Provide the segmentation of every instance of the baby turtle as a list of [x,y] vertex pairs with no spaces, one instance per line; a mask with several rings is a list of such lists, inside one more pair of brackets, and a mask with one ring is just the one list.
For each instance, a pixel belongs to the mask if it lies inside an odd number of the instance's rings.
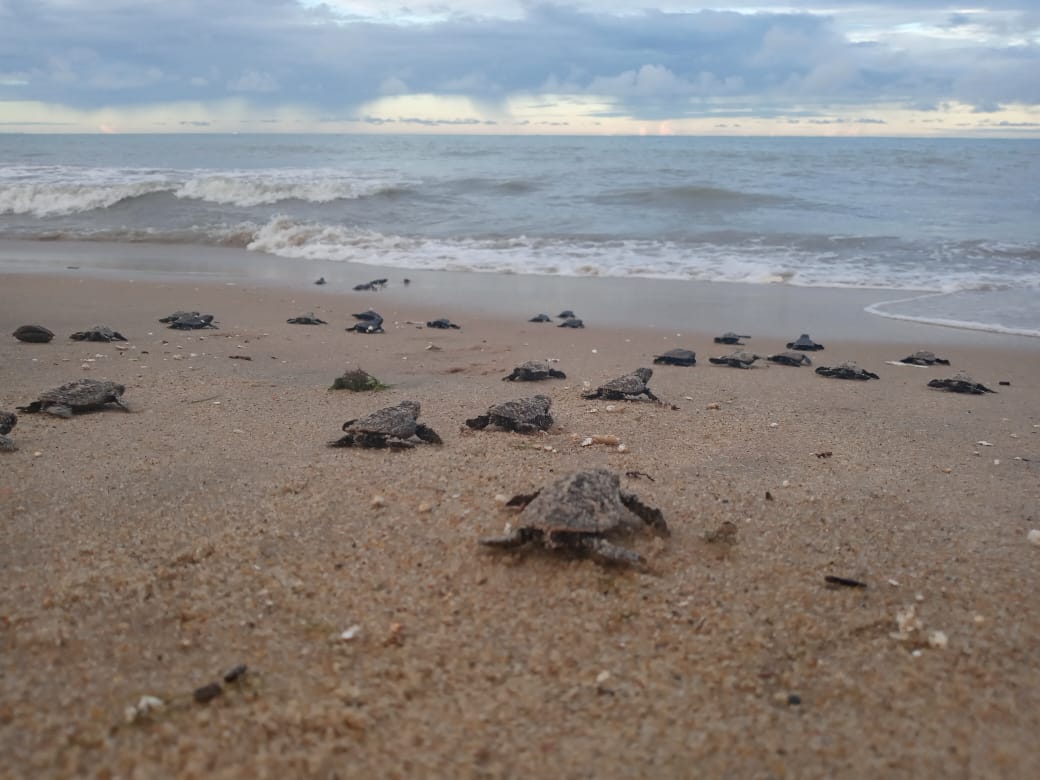
[[538,381],[551,378],[566,379],[566,374],[561,371],[553,369],[547,361],[527,361],[514,368],[511,374],[503,378],[503,381]]
[[433,444],[442,444],[440,437],[431,429],[417,421],[420,411],[420,405],[417,401],[406,400],[394,406],[382,408],[362,418],[345,422],[341,429],[347,434],[328,445],[335,447],[352,447],[406,449],[413,448],[417,440]]
[[319,285],[319,286],[327,284],[327,283],[324,277],[322,276],[314,282],[315,285]]
[[36,325],[24,325],[17,328],[12,335],[19,341],[30,343],[49,343],[54,337],[54,333],[44,326]]
[[557,315],[558,318],[563,319],[571,319],[576,317],[575,313],[571,310],[568,309],[561,312]]
[[533,433],[548,430],[554,421],[549,412],[551,405],[551,399],[543,394],[529,397],[513,400],[491,406],[485,414],[466,420],[466,425],[472,429],[480,430],[490,425],[496,425],[506,430],[522,433]]
[[168,327],[171,329],[186,330],[204,329],[207,328],[215,329],[218,327],[213,324],[214,315],[210,314],[201,314],[193,312],[183,314],[171,321]]
[[167,324],[171,323],[183,317],[200,316],[200,313],[196,311],[191,312],[187,311],[178,310],[167,316],[158,319],[159,322]]
[[709,362],[718,365],[724,365],[736,368],[750,369],[755,361],[757,361],[761,356],[748,351],[740,350],[724,356],[716,357],[709,357]]
[[581,394],[586,399],[623,400],[639,400],[641,396],[660,403],[660,399],[651,392],[647,385],[653,373],[652,368],[640,367],[631,373],[611,380],[602,385],[595,390]]
[[571,317],[566,319],[558,325],[558,327],[571,328],[585,328],[582,320],[578,318]]
[[534,323],[551,322],[551,318],[547,315],[543,313],[541,313],[527,320]]
[[312,312],[308,312],[296,317],[288,319],[287,323],[291,324],[314,325],[327,324],[327,322],[319,318]]
[[0,451],[14,451],[18,449],[13,440],[6,436],[17,424],[17,415],[11,412],[4,411],[0,411]]
[[359,333],[385,333],[382,326],[383,320],[382,316],[370,309],[364,312],[351,315],[358,321],[352,326],[345,329],[351,331]]
[[460,326],[445,318],[439,318],[426,323],[427,328],[444,329],[460,329]]
[[878,375],[860,368],[857,365],[854,361],[845,361],[833,367],[827,367],[821,366],[815,369],[816,373],[822,376],[834,378],[854,380],[862,380],[879,379]]
[[653,362],[656,364],[662,364],[680,366],[694,366],[696,363],[696,353],[690,350],[679,348],[669,350],[662,354],[655,356]]
[[813,341],[808,334],[801,334],[797,340],[786,344],[787,349],[806,351],[814,351],[823,350],[824,346]]
[[95,326],[87,330],[71,334],[69,338],[79,341],[105,342],[120,341],[128,340],[120,333],[106,326]]
[[18,411],[25,413],[46,413],[65,418],[71,417],[73,413],[100,409],[109,404],[114,404],[126,411],[130,411],[120,398],[126,390],[123,385],[108,381],[85,378],[81,378],[52,389],[47,390],[40,394],[37,400],[23,407],[17,407]]
[[752,336],[739,334],[732,332],[726,332],[719,336],[714,338],[714,342],[716,343],[732,345],[743,345],[742,339],[750,339]]
[[929,366],[937,364],[942,365],[950,365],[950,361],[936,356],[933,352],[921,350],[916,352],[901,360],[902,363],[921,366]]
[[934,388],[946,390],[952,392],[968,394],[978,394],[995,393],[995,392],[977,381],[965,372],[961,371],[956,374],[952,378],[940,379],[934,379],[928,382],[928,386]]
[[799,367],[803,365],[810,365],[813,363],[807,354],[791,350],[776,354],[767,356],[766,360],[770,362],[786,366]]
[[605,536],[611,532],[623,530],[641,521],[661,535],[668,535],[669,531],[661,510],[647,505],[636,495],[621,489],[619,475],[604,469],[594,469],[571,473],[533,494],[514,496],[507,505],[522,508],[519,527],[513,529],[507,526],[505,536],[482,538],[479,543],[491,547],[514,548],[534,541],[551,550],[566,549],[585,553],[602,562],[638,565],[645,561],[639,554],[610,542]]
[[385,278],[380,279],[376,279],[366,283],[359,284],[354,286],[352,290],[359,291],[375,291],[384,288],[389,281]]

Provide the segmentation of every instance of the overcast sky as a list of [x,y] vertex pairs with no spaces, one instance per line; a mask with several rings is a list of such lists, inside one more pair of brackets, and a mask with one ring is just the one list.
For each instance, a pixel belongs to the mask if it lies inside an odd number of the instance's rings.
[[540,2],[536,0],[446,0],[403,3],[365,0],[0,0],[0,131],[308,131],[339,132],[932,134],[1040,136],[1040,0],[988,0],[964,5],[938,0],[808,0],[794,8],[776,0],[742,0],[721,4],[667,0]]

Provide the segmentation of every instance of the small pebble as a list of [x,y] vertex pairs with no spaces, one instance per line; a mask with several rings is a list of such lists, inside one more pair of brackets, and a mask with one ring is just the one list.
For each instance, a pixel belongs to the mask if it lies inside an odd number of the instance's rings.
[[220,684],[214,682],[196,689],[193,693],[194,700],[200,704],[204,704],[209,702],[221,695],[223,689]]
[[[713,402],[708,404],[705,408],[708,410],[717,410],[721,409],[721,404],[717,402]],[[693,400],[692,398],[687,400]]]
[[417,510],[420,514],[424,514],[429,513],[432,509],[431,505],[426,502],[422,502],[418,505]]
[[944,632],[936,630],[930,633],[928,637],[928,645],[937,649],[943,649],[947,647],[948,643],[948,637]]
[[779,427],[779,423],[775,422],[771,422],[769,425],[770,428],[775,428]]
[[494,496],[494,500],[496,503],[505,504],[509,501],[509,498],[506,494],[499,493]]
[[1040,546],[1040,529],[1031,529],[1027,535],[1027,540],[1032,544],[1036,546]]
[[371,498],[370,505],[377,508],[386,506],[386,502],[385,498],[380,495],[376,495]]
[[351,641],[358,637],[362,628],[359,624],[355,624],[342,632],[337,638],[341,641]]

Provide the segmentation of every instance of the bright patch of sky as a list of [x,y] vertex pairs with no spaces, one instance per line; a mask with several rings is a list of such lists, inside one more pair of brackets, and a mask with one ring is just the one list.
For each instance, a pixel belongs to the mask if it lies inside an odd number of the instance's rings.
[[404,3],[367,0],[0,0],[0,129],[39,132],[49,130],[184,131],[598,133],[799,133],[1040,135],[1040,6],[1036,0],[991,0],[968,7],[941,0],[810,0],[797,6],[760,0],[734,0],[718,5],[707,2],[598,0],[441,0]]

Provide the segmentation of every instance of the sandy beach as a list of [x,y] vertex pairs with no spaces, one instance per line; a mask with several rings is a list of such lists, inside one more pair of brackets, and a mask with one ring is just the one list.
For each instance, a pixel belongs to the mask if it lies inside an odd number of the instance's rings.
[[[9,266],[0,276],[0,411],[25,405],[46,389],[83,376],[122,382],[130,414],[114,409],[66,418],[21,414],[10,436],[20,449],[0,455],[0,750],[8,777],[1026,777],[1040,775],[1039,547],[1026,539],[1040,521],[1040,340],[900,323],[865,314],[870,293],[632,280],[565,280],[441,273],[395,274],[386,292],[353,292],[344,277],[315,288],[318,264],[285,275],[127,273],[127,263],[81,272],[75,253],[54,244],[44,273]],[[662,510],[672,533],[666,539],[639,530],[616,539],[647,558],[645,571],[543,550],[495,551],[477,544],[518,518],[501,500],[591,466],[621,473],[622,487]],[[711,366],[706,358],[728,352],[711,337],[735,327],[753,335],[748,348],[769,355],[806,330],[826,346],[815,365],[855,360],[880,381],[825,380],[808,368]],[[402,451],[328,448],[344,421],[411,398],[445,444]],[[696,367],[655,366],[650,386],[665,404],[584,400],[580,394],[677,346],[697,351]],[[543,435],[470,430],[462,423],[497,401],[549,394],[556,425]],[[568,379],[527,384],[501,382],[515,364],[551,358]],[[999,393],[972,397],[928,389],[927,381],[965,370]],[[374,394],[328,390],[335,376],[359,366],[392,387]],[[156,320],[180,308],[216,314],[218,330],[172,331]],[[354,312],[373,307],[386,319],[383,335],[346,333]],[[249,670],[208,703],[195,702],[193,692],[243,663]],[[71,342],[69,334],[101,323],[127,335],[119,344]],[[586,319],[583,331],[525,321],[567,306]],[[923,368],[889,365],[915,349],[932,349],[954,365]],[[57,334],[50,344],[21,344],[9,334],[27,322],[45,325]],[[330,324],[300,327],[285,320],[311,310]],[[446,316],[462,328],[440,332],[423,324]],[[827,575],[860,581],[865,589],[827,585]],[[161,699],[161,709],[129,711],[144,697]],[[581,443],[594,435],[614,436],[623,446]]]

